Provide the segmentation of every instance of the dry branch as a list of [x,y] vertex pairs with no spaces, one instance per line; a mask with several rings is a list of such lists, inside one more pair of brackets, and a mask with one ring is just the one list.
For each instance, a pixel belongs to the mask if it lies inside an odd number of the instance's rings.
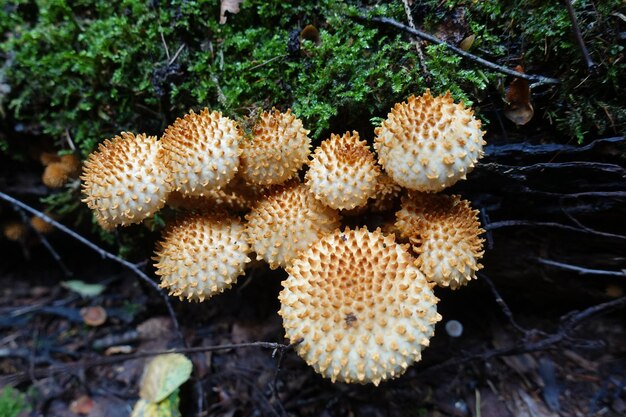
[[481,65],[498,72],[518,78],[520,78],[535,82],[535,85],[550,84],[559,84],[560,80],[553,78],[537,75],[524,73],[520,73],[512,69],[491,62],[465,51],[442,40],[432,35],[405,25],[393,19],[382,17],[364,18],[366,17],[358,17],[359,20],[375,22],[394,27],[419,38],[437,45],[445,45],[447,48],[463,58],[469,59]]

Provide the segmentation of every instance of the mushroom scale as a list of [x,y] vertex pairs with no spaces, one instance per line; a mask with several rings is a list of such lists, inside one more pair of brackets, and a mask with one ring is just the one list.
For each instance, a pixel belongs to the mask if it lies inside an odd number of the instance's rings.
[[212,112],[205,108],[198,115],[192,111],[182,118],[178,118],[173,124],[168,127],[162,137],[163,149],[161,157],[168,168],[173,174],[173,184],[176,191],[191,195],[203,195],[213,189],[226,185],[236,174],[239,166],[240,142],[243,137],[243,133],[236,122],[216,111]]
[[377,385],[383,380],[400,376],[413,363],[420,360],[422,349],[428,345],[436,323],[442,319],[436,310],[437,299],[432,292],[432,286],[414,264],[415,259],[408,253],[406,245],[397,244],[393,237],[383,235],[378,228],[374,233],[363,228],[355,230],[346,229],[327,235],[299,254],[287,268],[289,276],[283,283],[284,288],[279,295],[281,306],[280,312],[287,337],[292,343],[300,342],[294,347],[298,354],[319,373],[333,381],[364,384],[371,382]]
[[315,151],[312,159],[309,163],[309,169],[306,174],[306,184],[318,200],[330,207],[336,209],[352,209],[365,205],[370,197],[374,196],[378,186],[377,179],[380,173],[380,169],[376,163],[373,153],[369,149],[365,140],[360,140],[358,132],[348,132],[341,136],[334,134],[328,139],[322,142]]
[[310,244],[339,227],[339,216],[336,211],[325,206],[315,199],[304,185],[294,180],[282,185],[276,186],[268,192],[246,216],[247,224],[246,228],[250,245],[260,259],[264,259],[272,269],[287,266],[296,253],[307,248]]
[[111,229],[118,225],[127,225],[140,222],[153,214],[163,207],[168,194],[171,190],[170,175],[157,157],[160,150],[160,143],[156,137],[143,134],[135,135],[124,131],[121,135],[100,144],[97,151],[90,154],[83,166],[82,186],[85,197],[83,201],[94,211],[98,223],[105,229]]
[[244,227],[238,217],[229,216],[224,213],[203,213],[185,217],[166,229],[163,238],[158,244],[154,257],[156,272],[161,278],[161,287],[169,290],[169,294],[190,301],[202,301],[231,287],[244,272],[244,267],[250,260],[248,256],[249,248],[246,238]]
[[310,151],[311,139],[307,136],[309,131],[303,128],[302,121],[294,116],[289,109],[284,113],[274,109],[270,112],[263,112],[253,127],[253,135],[251,139],[242,141],[241,145],[242,149],[240,173],[245,180],[251,184],[264,185],[280,184],[295,176],[297,172],[307,160]]
[[418,256],[416,264],[429,281],[436,282],[439,286],[457,289],[476,277],[476,271],[483,267],[479,262],[483,255],[483,239],[478,236],[484,232],[478,219],[478,210],[472,210],[468,201],[462,200],[459,196],[437,195],[422,193],[411,193],[403,199],[401,210],[396,213],[396,227],[404,238],[408,238]]
[[428,89],[421,97],[410,96],[406,102],[396,104],[384,122],[375,130],[376,136],[374,146],[379,156],[379,162],[396,183],[409,189],[426,192],[438,192],[465,178],[467,173],[471,171],[479,158],[483,156],[483,133],[480,120],[475,118],[471,109],[465,107],[463,103],[455,104],[448,91],[444,96],[433,97]]

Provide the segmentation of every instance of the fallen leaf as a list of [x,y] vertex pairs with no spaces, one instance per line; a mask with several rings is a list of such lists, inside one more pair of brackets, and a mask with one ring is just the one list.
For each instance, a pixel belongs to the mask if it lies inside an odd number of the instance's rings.
[[61,282],[61,286],[65,288],[75,292],[86,298],[90,297],[94,297],[100,295],[104,291],[106,287],[100,284],[89,284],[79,280],[71,280],[67,281]]
[[226,13],[233,14],[237,14],[240,10],[240,5],[243,0],[222,0],[220,10],[220,19],[219,23],[224,25],[227,21],[227,17]]
[[163,400],[190,378],[192,370],[192,362],[182,354],[174,353],[157,356],[148,363],[144,372],[140,386],[140,397],[147,401],[156,403]]
[[133,347],[129,345],[122,345],[120,346],[112,346],[106,349],[104,353],[105,356],[109,356],[119,354],[128,354],[133,352]]
[[[523,125],[529,122],[532,118],[534,114],[534,110],[532,105],[530,102],[530,89],[528,80],[518,78],[514,78],[507,89],[505,97],[505,105],[504,114],[506,117],[517,125]],[[523,67],[519,64],[515,69],[517,72],[524,73]]]
[[83,395],[71,402],[69,408],[72,413],[83,415],[86,415],[90,413],[94,406],[94,402],[88,395]]
[[459,47],[461,49],[465,51],[468,51],[474,43],[476,36],[473,34],[466,37],[460,42]]

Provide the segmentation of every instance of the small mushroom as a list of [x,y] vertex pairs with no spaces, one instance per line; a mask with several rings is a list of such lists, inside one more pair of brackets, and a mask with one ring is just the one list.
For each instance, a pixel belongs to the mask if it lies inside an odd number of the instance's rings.
[[281,184],[294,177],[307,160],[310,150],[311,140],[308,136],[309,131],[303,128],[302,121],[294,116],[289,109],[285,114],[275,109],[269,112],[263,112],[253,127],[253,136],[247,140],[241,142],[242,152],[240,159],[241,165],[241,174],[244,179],[251,184],[264,185]]
[[307,172],[305,183],[318,200],[330,207],[336,209],[352,209],[365,205],[370,197],[374,197],[377,187],[377,178],[380,173],[380,169],[376,163],[374,155],[370,151],[366,142],[360,139],[357,132],[348,132],[342,135],[331,134],[330,138],[322,142],[314,153]]
[[30,224],[33,229],[42,234],[47,234],[51,232],[54,228],[54,226],[50,223],[38,216],[32,216],[30,220]]
[[43,184],[50,188],[61,188],[67,183],[71,176],[72,172],[70,168],[64,164],[60,162],[53,162],[46,166],[42,175],[42,180]]
[[106,311],[103,307],[99,306],[88,306],[90,307],[85,307],[80,310],[80,314],[83,319],[84,323],[90,326],[95,327],[100,326],[105,323],[107,319],[107,315]]
[[45,166],[44,172],[42,175],[42,181],[48,188],[61,188],[71,179],[77,177],[80,171],[80,160],[75,154],[69,154],[58,156],[54,154],[44,153],[41,157],[42,162]]
[[203,195],[213,189],[225,186],[236,174],[239,166],[240,142],[243,137],[243,133],[236,122],[216,111],[212,112],[205,108],[199,113],[190,112],[182,118],[178,118],[174,123],[167,128],[161,140],[163,148],[159,157],[172,175],[173,186],[175,190],[184,194],[195,195]]
[[204,213],[186,216],[169,227],[164,233],[163,239],[159,242],[154,257],[156,272],[161,278],[161,287],[168,289],[170,294],[189,301],[203,301],[231,287],[244,272],[245,264],[249,262],[249,248],[243,226],[239,218],[222,213]]

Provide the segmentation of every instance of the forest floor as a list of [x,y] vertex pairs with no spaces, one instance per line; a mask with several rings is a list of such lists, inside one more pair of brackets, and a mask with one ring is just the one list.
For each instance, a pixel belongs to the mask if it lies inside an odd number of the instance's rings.
[[[532,224],[535,211],[549,209],[547,202],[539,209],[529,194],[507,198],[507,192],[513,193],[515,176],[503,188],[493,177],[494,164],[511,164],[510,143],[490,149],[482,166],[462,190],[492,216],[482,218],[488,231],[484,267],[477,280],[459,291],[435,290],[441,300],[437,308],[443,317],[421,362],[411,366],[405,375],[376,387],[330,383],[318,375],[289,348],[270,349],[254,345],[255,342],[285,343],[277,297],[284,274],[259,265],[230,290],[200,305],[170,299],[185,341],[181,343],[162,298],[129,270],[98,255],[56,230],[47,240],[73,275],[68,277],[49,251],[35,240],[22,245],[2,241],[0,266],[0,385],[11,384],[26,393],[31,410],[20,415],[72,417],[128,416],[137,398],[145,362],[156,353],[170,349],[185,352],[183,345],[200,351],[186,354],[194,362],[192,379],[181,388],[181,415],[240,416],[622,416],[626,414],[626,316],[623,278],[619,271],[623,241],[606,249],[611,241],[596,229],[623,212],[623,206],[592,204],[597,214],[585,219],[593,232]],[[567,148],[542,154],[537,159],[568,164],[568,159],[584,160],[589,164],[609,164],[613,155],[600,143],[568,157]],[[559,268],[536,261],[557,255],[575,257],[582,263],[593,261],[617,272],[613,276]],[[585,180],[598,184],[613,180],[595,172],[586,175],[565,174],[571,177],[566,181],[546,168],[541,184],[547,187],[553,179],[566,193],[569,182],[589,192]],[[101,293],[86,298],[69,289],[66,281],[76,280],[103,285]],[[86,308],[100,307],[106,311],[106,322],[95,326],[86,326],[83,314]],[[464,326],[461,337],[451,337],[445,327],[451,319]],[[525,213],[524,227],[506,227],[505,218]],[[244,344],[244,346],[216,349],[219,345]],[[608,227],[616,236],[624,226]],[[589,223],[600,211],[603,220]],[[493,195],[504,199],[494,206]],[[151,274],[149,265],[139,265]],[[532,177],[524,183],[532,188]]]

